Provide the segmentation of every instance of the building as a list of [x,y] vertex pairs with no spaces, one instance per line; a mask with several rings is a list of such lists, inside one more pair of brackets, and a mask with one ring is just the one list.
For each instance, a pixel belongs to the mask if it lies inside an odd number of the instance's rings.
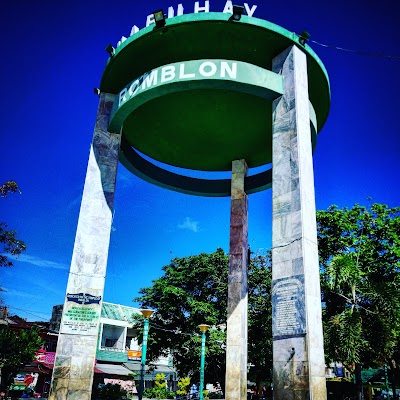
[[[139,342],[140,333],[134,329],[133,325],[135,321],[134,316],[141,315],[140,310],[136,308],[104,302],[102,304],[97,348],[96,353],[95,376],[95,384],[110,383],[117,383],[135,393],[136,389],[134,385],[130,388],[129,382],[138,381],[140,378],[141,360],[141,346]],[[176,390],[177,374],[172,362],[172,356],[159,358],[152,366],[146,366],[144,378],[145,380],[145,387],[152,387],[156,373],[164,373],[170,390]],[[52,315],[49,326],[51,330],[58,332],[60,327],[63,305],[55,305],[53,309]]]
[[57,342],[58,334],[54,333],[49,330],[49,323],[41,321],[29,322],[19,316],[13,315],[9,315],[7,307],[0,307],[0,324],[2,329],[6,329],[15,333],[15,335],[19,335],[21,331],[30,330],[34,328],[38,330],[38,334],[42,339],[44,343],[42,347],[38,349],[34,358],[31,362],[20,367],[15,376],[9,382],[9,376],[5,376],[0,375],[1,381],[1,386],[0,391],[5,391],[7,387],[9,397],[19,397],[23,391],[28,390],[38,392],[42,394],[46,387],[49,387],[54,360],[55,348]]

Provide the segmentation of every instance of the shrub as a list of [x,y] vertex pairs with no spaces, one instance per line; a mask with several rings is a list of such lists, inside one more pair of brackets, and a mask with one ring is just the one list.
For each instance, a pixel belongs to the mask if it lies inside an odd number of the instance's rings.
[[167,388],[167,383],[165,380],[165,375],[161,373],[162,374],[157,374],[154,382],[155,386],[156,387],[152,388],[145,389],[143,393],[143,397],[150,398],[155,398],[159,400],[164,399],[173,399],[174,397],[174,393],[169,391]]
[[111,384],[109,383],[98,389],[98,398],[101,400],[118,400],[127,395],[126,391],[121,388],[118,384]]
[[174,392],[168,391],[170,390],[164,389],[160,390],[156,388],[148,388],[144,390],[143,395],[144,398],[153,399],[174,399]]
[[179,388],[176,392],[177,396],[183,396],[187,394],[189,390],[190,384],[190,378],[188,377],[184,378],[180,378],[177,384]]

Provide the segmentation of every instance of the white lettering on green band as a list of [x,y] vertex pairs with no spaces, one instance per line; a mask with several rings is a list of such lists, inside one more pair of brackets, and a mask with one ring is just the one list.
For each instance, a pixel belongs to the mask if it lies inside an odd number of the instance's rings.
[[139,93],[160,84],[166,83],[172,81],[180,81],[207,78],[226,78],[232,80],[237,79],[237,61],[218,60],[212,61],[202,61],[201,64],[190,62],[185,62],[168,65],[157,68],[143,75],[134,81],[120,92],[119,97],[119,106],[134,97]]

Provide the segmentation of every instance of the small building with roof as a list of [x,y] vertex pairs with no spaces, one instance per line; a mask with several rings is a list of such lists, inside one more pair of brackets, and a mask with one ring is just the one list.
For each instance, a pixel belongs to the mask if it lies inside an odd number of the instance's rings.
[[[99,384],[104,383],[118,383],[123,387],[127,387],[127,381],[138,381],[140,376],[141,362],[141,345],[139,344],[140,334],[133,326],[136,321],[135,316],[141,316],[140,309],[113,303],[102,302],[97,349],[96,348],[95,383]],[[160,357],[156,362],[146,366],[144,378],[145,380],[145,387],[152,387],[156,374],[163,373],[168,384],[170,390],[176,390],[177,374],[172,362],[172,356]],[[63,305],[54,305],[50,325],[51,329],[58,332],[60,327]],[[136,388],[133,386],[131,391],[136,392]]]

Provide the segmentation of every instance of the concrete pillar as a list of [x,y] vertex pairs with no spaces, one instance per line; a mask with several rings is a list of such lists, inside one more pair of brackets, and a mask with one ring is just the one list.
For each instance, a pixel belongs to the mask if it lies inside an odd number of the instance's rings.
[[326,400],[325,368],[321,314],[321,305],[313,172],[306,55],[294,45],[273,59],[273,72],[280,73],[284,76],[284,95],[273,102],[273,181],[272,185],[273,203],[272,276],[274,400],[290,400],[299,399]]
[[120,134],[114,134],[107,131],[110,114],[115,95],[101,93],[82,199],[65,300],[49,397],[50,400],[90,400],[91,394],[101,308],[103,296],[113,210],[114,195],[120,144]]
[[226,363],[226,377],[225,400],[246,400],[247,382],[247,327],[248,299],[247,276],[248,248],[248,205],[247,196],[244,190],[244,181],[247,174],[247,166],[245,160],[235,160],[232,164],[231,199],[230,234],[229,277],[228,285],[227,334]]

